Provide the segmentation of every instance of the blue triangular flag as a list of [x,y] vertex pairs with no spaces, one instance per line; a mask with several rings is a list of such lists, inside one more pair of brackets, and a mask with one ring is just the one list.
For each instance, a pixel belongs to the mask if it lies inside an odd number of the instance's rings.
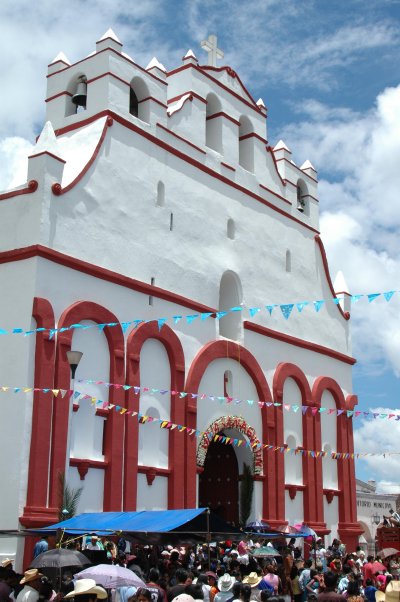
[[187,324],[191,324],[195,319],[199,317],[199,314],[194,314],[196,315],[190,315],[186,316]]
[[301,313],[304,307],[305,307],[310,304],[309,303],[310,302],[306,301],[302,302],[296,303],[296,307],[299,313]]
[[218,320],[225,316],[229,312],[225,311],[219,311],[221,312],[216,312],[216,319]]
[[376,293],[372,294],[368,294],[367,296],[369,304],[370,303],[375,299],[380,296],[381,293]]
[[394,295],[395,291],[391,291],[387,292],[384,292],[383,295],[387,302],[389,302],[393,295]]
[[163,325],[164,325],[167,320],[167,318],[160,318],[157,320],[159,332],[161,330]]
[[242,311],[244,309],[240,306],[237,306],[230,308],[230,311],[234,312],[238,311]]
[[351,303],[355,303],[359,301],[358,300],[364,296],[363,294],[355,294],[357,295],[352,295],[351,298]]
[[260,311],[260,308],[256,307],[252,307],[254,308],[249,308],[248,311],[249,311],[250,317],[254,317],[254,315]]
[[272,304],[274,305],[266,305],[265,307],[267,311],[268,311],[271,316],[272,314],[272,312],[275,307],[277,307],[277,304]]
[[132,323],[133,322],[121,322],[121,326],[124,334],[127,330]]
[[321,308],[325,302],[324,300],[313,301],[314,307],[316,312],[319,312]]
[[20,333],[24,332],[22,328],[14,328],[12,332],[14,333],[12,334]]
[[177,324],[182,318],[182,316],[176,315],[177,316],[173,316],[174,324]]
[[294,306],[294,304],[283,304],[279,306],[283,315],[286,320],[289,318]]
[[200,314],[201,320],[203,321],[207,319],[209,317],[213,315],[212,312],[208,312]]
[[340,298],[336,297],[332,299],[333,303],[337,305],[339,305],[340,302],[343,301],[343,298]]

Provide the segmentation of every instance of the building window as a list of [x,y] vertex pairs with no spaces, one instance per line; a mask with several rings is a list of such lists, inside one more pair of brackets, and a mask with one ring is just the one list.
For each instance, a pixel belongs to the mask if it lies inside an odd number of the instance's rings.
[[164,206],[165,202],[165,186],[163,182],[159,181],[157,185],[157,198],[156,205],[159,206]]
[[[149,306],[153,306],[153,304],[154,300],[153,295],[149,295]],[[151,277],[151,286],[155,286],[155,278],[153,277]]]
[[291,251],[289,250],[286,251],[286,255],[285,264],[286,272],[290,273],[292,268],[291,261]]
[[235,237],[235,223],[233,219],[228,219],[227,224],[227,237],[230,239],[234,239]]
[[233,397],[233,380],[232,373],[229,369],[224,372],[224,397]]

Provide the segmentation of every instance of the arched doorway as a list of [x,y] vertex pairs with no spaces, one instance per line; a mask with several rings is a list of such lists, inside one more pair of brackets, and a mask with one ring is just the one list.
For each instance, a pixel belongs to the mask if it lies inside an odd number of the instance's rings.
[[[212,441],[208,446],[204,464],[204,469],[199,478],[199,507],[209,507],[212,512],[216,514],[225,521],[238,525],[239,523],[239,471],[238,460],[235,452],[233,446],[224,444],[218,441]],[[225,437],[224,431],[217,434]]]

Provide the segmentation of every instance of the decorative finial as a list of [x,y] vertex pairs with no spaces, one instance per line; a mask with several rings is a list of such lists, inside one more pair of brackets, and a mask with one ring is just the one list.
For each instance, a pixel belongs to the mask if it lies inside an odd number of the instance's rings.
[[201,42],[201,47],[208,52],[208,65],[215,67],[217,66],[217,59],[224,59],[224,52],[217,47],[217,36],[213,34],[210,34],[207,39]]

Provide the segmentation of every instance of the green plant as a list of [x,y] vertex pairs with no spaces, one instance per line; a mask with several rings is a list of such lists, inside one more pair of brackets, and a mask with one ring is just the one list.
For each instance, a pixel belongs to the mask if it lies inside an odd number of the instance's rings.
[[243,528],[246,524],[250,515],[251,511],[252,502],[254,489],[254,483],[252,469],[248,464],[244,463],[243,468],[243,475],[240,488],[240,523]]
[[74,489],[68,485],[65,480],[65,473],[60,472],[58,476],[59,492],[59,521],[65,520],[71,518],[76,514],[77,508],[83,490],[83,486],[77,489]]

